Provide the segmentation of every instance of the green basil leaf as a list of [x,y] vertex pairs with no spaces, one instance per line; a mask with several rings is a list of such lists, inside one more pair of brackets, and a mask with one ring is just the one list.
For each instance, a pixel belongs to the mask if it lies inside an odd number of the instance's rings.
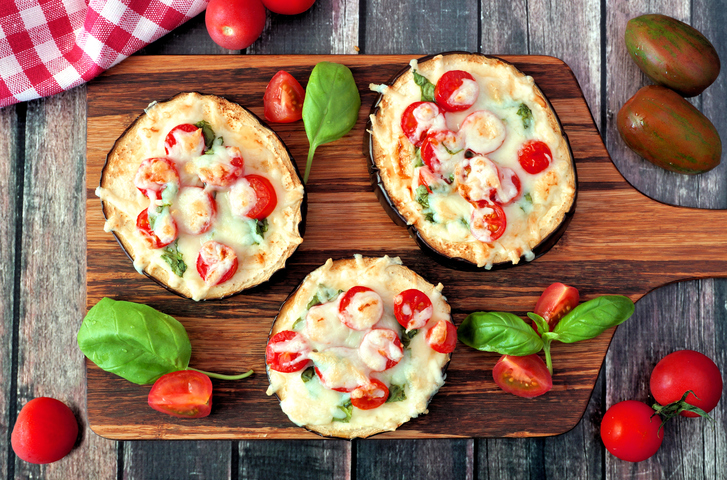
[[183,259],[183,254],[179,251],[178,246],[178,240],[176,240],[173,246],[167,246],[163,251],[161,258],[170,265],[173,273],[180,277],[183,276],[187,268],[187,266]]
[[407,332],[402,326],[401,333],[401,337],[400,342],[401,340],[402,345],[405,349],[409,348],[410,343],[413,338],[419,331],[418,329],[414,329]]
[[307,310],[317,305],[328,302],[337,298],[344,291],[339,289],[338,290],[319,284],[318,286],[318,290],[309,302],[306,307]]
[[421,156],[421,149],[418,147],[416,147],[415,150],[414,163],[413,168],[422,167],[425,165]]
[[305,369],[301,374],[301,380],[305,383],[310,382],[308,381],[312,380],[315,375],[315,371],[314,367],[310,366]]
[[207,149],[211,148],[215,139],[215,133],[210,124],[206,120],[202,120],[194,124],[197,127],[202,129],[206,147]]
[[385,403],[399,402],[400,401],[406,400],[405,387],[404,385],[391,384],[389,388],[389,396]]
[[344,417],[334,417],[332,421],[336,421],[344,423],[349,423],[352,416],[353,408],[351,400],[349,399],[341,405],[338,405],[337,408],[343,413]]
[[136,384],[151,384],[164,374],[188,368],[191,352],[191,344],[183,325],[173,318],[146,305],[103,298],[86,315],[77,336],[79,348],[88,358],[102,369],[120,376]]
[[419,185],[415,192],[415,200],[421,205],[423,209],[429,209],[429,194],[427,188],[423,185]]
[[534,321],[536,325],[538,330],[538,334],[542,336],[545,333],[549,332],[549,327],[548,323],[544,318],[539,315],[532,312],[528,312],[527,314],[530,319]]
[[531,110],[525,103],[521,103],[521,104],[516,114],[522,118],[523,128],[527,130],[532,124],[533,120],[533,115]]
[[496,352],[502,354],[518,356],[524,356],[536,353],[543,349],[543,341],[530,325],[514,314],[506,312],[474,312],[466,317],[458,329],[458,338],[467,345],[482,351]]
[[572,343],[597,337],[606,330],[620,324],[629,318],[634,312],[634,304],[628,297],[615,295],[613,296],[601,296],[579,305],[561,319],[552,332],[553,338],[564,343]]
[[297,331],[298,331],[300,326],[305,322],[305,315],[303,315],[295,321],[291,328],[292,330]]
[[416,70],[412,70],[414,78],[414,82],[420,87],[421,91],[421,101],[433,102],[435,101],[434,94],[435,89],[435,85],[430,82],[427,78],[420,74]]
[[302,116],[305,129],[310,145],[303,183],[307,183],[314,154],[317,146],[337,140],[342,137],[353,128],[358,118],[361,101],[358,89],[351,72],[346,66],[340,64],[328,62],[320,62],[314,67],[307,85],[302,112]]

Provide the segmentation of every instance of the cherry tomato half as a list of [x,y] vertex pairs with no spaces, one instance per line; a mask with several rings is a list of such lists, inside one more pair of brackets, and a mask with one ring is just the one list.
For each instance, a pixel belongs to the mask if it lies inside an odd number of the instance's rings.
[[657,452],[663,440],[663,432],[659,433],[658,430],[662,423],[661,417],[657,415],[653,416],[654,410],[644,403],[633,400],[628,400],[616,404],[609,408],[603,418],[600,429],[601,438],[607,450],[616,457],[631,462],[639,462],[647,459]]
[[475,208],[472,213],[470,226],[471,232],[476,239],[484,243],[489,243],[495,241],[503,235],[507,226],[507,220],[504,210],[496,203],[485,201],[480,201],[475,203]]
[[211,0],[206,8],[205,21],[208,32],[213,41],[223,48],[235,50],[245,49],[257,40],[264,28],[267,14],[265,7],[260,0]]
[[64,457],[72,450],[78,435],[78,423],[73,413],[67,405],[60,401],[49,397],[39,397],[29,401],[21,410],[14,425],[11,437],[11,443],[13,450],[22,460],[36,464],[45,464],[57,461]]
[[359,355],[361,359],[371,370],[379,372],[392,368],[400,362],[403,357],[403,348],[397,333],[391,329],[381,328],[377,328],[369,331],[363,338],[359,347]]
[[440,130],[428,134],[423,141],[421,148],[421,156],[424,163],[430,168],[432,172],[439,173],[441,170],[441,164],[450,159],[458,153],[463,152],[464,147],[456,133],[449,130]]
[[341,298],[339,302],[339,311],[338,316],[342,323],[353,330],[362,331],[371,327],[377,323],[381,318],[383,314],[383,302],[380,296],[375,291],[370,288],[362,286],[354,286],[347,291]]
[[547,168],[552,161],[552,154],[550,149],[546,143],[536,140],[528,140],[520,148],[518,152],[518,160],[523,169],[530,174],[536,174],[541,172]]
[[428,296],[423,292],[417,289],[409,289],[400,293],[394,297],[394,313],[396,318],[400,325],[408,331],[424,327],[431,318],[433,314],[433,308],[432,303]]
[[269,180],[265,177],[253,174],[242,177],[249,182],[249,184],[255,192],[256,196],[256,202],[246,214],[248,218],[261,220],[268,217],[274,210],[277,204],[277,196],[274,188]]
[[426,340],[430,347],[437,352],[446,354],[451,352],[455,349],[457,338],[457,330],[453,323],[445,320],[441,320],[426,332]]
[[401,126],[404,133],[414,146],[420,147],[429,131],[436,131],[446,129],[446,123],[444,117],[439,108],[434,102],[420,102],[413,103],[406,108],[402,115]]
[[306,367],[309,363],[308,354],[311,350],[308,344],[302,335],[291,330],[286,330],[277,333],[270,339],[266,348],[266,362],[272,370],[287,373],[299,371]]
[[210,378],[205,374],[192,370],[180,370],[163,375],[154,384],[148,395],[148,403],[150,407],[158,411],[180,418],[199,418],[208,416],[211,411],[213,387]]
[[542,395],[551,390],[552,386],[552,378],[544,361],[536,354],[525,356],[513,356],[503,355],[498,361],[493,369],[493,375],[495,383],[503,390],[514,395],[527,398],[531,398]]
[[146,158],[140,165],[134,178],[134,185],[146,196],[153,199],[159,198],[160,192],[169,184],[180,184],[180,177],[174,162],[166,158]]
[[206,284],[212,286],[220,284],[225,282],[232,278],[238,267],[238,259],[233,249],[221,243],[214,241],[208,241],[203,244],[198,256],[196,264],[197,271]]
[[[707,413],[714,409],[722,396],[723,381],[718,367],[711,359],[702,353],[691,350],[680,350],[669,354],[659,361],[652,372],[650,379],[650,390],[655,399],[659,404],[664,405],[680,400],[685,393],[690,390],[694,392],[686,398],[686,402],[703,410]],[[685,411],[680,414],[687,417],[698,417],[696,413]]]
[[479,92],[479,85],[470,73],[460,70],[452,70],[444,73],[437,82],[435,89],[435,101],[445,111],[453,112],[466,110],[472,106],[477,100]]
[[264,113],[265,119],[271,122],[282,123],[289,123],[302,119],[302,109],[305,95],[305,91],[298,81],[288,73],[282,70],[273,76],[266,88],[264,96]]
[[378,407],[384,404],[389,396],[389,390],[385,384],[379,380],[372,378],[370,384],[356,388],[351,393],[351,402],[354,407],[363,410],[370,410]]
[[269,10],[275,13],[289,15],[297,15],[309,9],[315,2],[315,0],[263,0],[264,5]]
[[[549,331],[553,331],[560,319],[577,306],[579,302],[579,293],[576,288],[559,283],[555,283],[548,286],[538,299],[533,312],[547,320]],[[538,329],[533,321],[533,328]]]
[[500,187],[495,190],[491,195],[490,199],[502,206],[509,205],[519,198],[522,190],[520,177],[513,170],[507,167],[499,167]]
[[[181,124],[173,128],[167,135],[165,139],[165,153],[168,155],[176,149],[173,148],[177,145],[178,141],[183,142],[178,148],[185,153],[189,153],[193,155],[200,155],[204,152],[205,146],[205,140],[200,128],[192,124]],[[189,134],[194,133],[194,135]]]
[[[139,232],[140,232],[151,248],[157,249],[162,248],[170,244],[176,239],[178,231],[176,223],[171,216],[164,218],[168,220],[166,224],[156,231],[151,229],[148,214],[148,209],[143,209],[137,217],[136,225]],[[162,234],[161,238],[158,234]]]

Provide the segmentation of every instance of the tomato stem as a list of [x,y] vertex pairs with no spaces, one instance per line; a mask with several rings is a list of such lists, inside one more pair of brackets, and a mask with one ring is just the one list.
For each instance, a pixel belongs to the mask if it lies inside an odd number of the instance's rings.
[[253,370],[252,369],[242,374],[236,375],[226,375],[208,372],[200,370],[190,367],[186,369],[202,373],[212,378],[224,380],[238,380],[246,378],[253,374]]

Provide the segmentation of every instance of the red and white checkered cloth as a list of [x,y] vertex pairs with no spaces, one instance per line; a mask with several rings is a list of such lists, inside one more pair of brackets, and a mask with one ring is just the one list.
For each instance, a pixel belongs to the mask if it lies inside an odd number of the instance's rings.
[[0,107],[58,93],[88,81],[150,43],[154,41],[203,11],[209,0],[0,0]]

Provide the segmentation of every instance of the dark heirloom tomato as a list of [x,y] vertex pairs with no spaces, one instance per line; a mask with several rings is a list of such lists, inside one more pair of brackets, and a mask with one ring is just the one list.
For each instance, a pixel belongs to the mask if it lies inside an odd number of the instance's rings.
[[[435,101],[443,110],[453,112],[466,110],[472,106],[477,99],[479,91],[479,87],[473,76],[469,73],[461,70],[453,70],[445,72],[437,82],[435,89]],[[460,89],[465,83],[469,83],[469,88]],[[456,91],[459,95],[454,95]],[[472,82],[465,82],[468,80]]]
[[225,245],[215,241],[207,241],[202,247],[197,258],[196,267],[201,278],[210,286],[218,285],[227,281],[234,275],[238,267],[238,259],[233,249]]
[[266,88],[264,96],[264,115],[266,119],[271,122],[282,123],[289,123],[302,119],[302,108],[305,95],[305,91],[298,81],[287,72],[281,70],[276,73],[270,81]]
[[[406,108],[402,115],[401,126],[404,133],[414,146],[419,147],[432,127],[442,127],[437,130],[444,128],[446,124],[438,106],[432,102],[420,102],[413,103]],[[437,118],[442,117],[440,122]]]
[[476,239],[482,242],[487,243],[495,241],[503,235],[507,226],[507,220],[504,210],[496,203],[485,201],[479,201],[475,203],[475,208],[472,214],[470,226],[471,232]]
[[518,152],[518,160],[523,169],[530,174],[536,174],[541,172],[547,168],[552,161],[552,154],[550,149],[546,143],[538,140],[528,140],[520,148]]
[[[165,152],[168,156],[173,147],[177,144],[177,140],[175,136],[176,132],[191,133],[201,129],[193,124],[181,124],[173,128],[167,135],[165,141]],[[205,145],[204,136],[200,134],[198,138],[199,139],[198,143],[194,147],[194,151],[189,153],[200,155],[203,153]]]
[[11,445],[16,455],[26,462],[37,464],[45,464],[57,461],[64,457],[72,450],[78,435],[78,423],[72,411],[61,401],[48,397],[39,397],[29,401],[21,410],[14,425],[11,437]]
[[532,398],[543,394],[551,390],[552,386],[552,378],[543,360],[536,354],[521,357],[504,355],[499,359],[493,369],[493,375],[495,383],[502,389],[507,392],[515,395],[527,398]]
[[437,352],[446,354],[451,352],[455,349],[457,338],[457,330],[453,323],[445,320],[441,320],[432,327],[426,332],[426,340],[430,347]]
[[[547,321],[550,331],[552,331],[560,320],[564,316],[578,305],[579,301],[579,293],[577,289],[560,283],[553,283],[540,296],[534,308],[534,313],[542,317]],[[538,329],[533,321],[533,328]]]
[[138,230],[148,243],[150,247],[155,249],[162,248],[172,243],[177,236],[177,229],[176,222],[172,219],[170,225],[174,230],[174,235],[169,235],[170,241],[161,241],[159,238],[151,228],[148,216],[148,209],[143,209],[137,217],[136,225]]
[[148,403],[150,407],[158,411],[180,418],[199,418],[208,416],[211,410],[213,385],[209,377],[203,373],[192,370],[180,370],[163,375],[154,384],[148,396]]
[[[663,406],[680,400],[687,391],[691,390],[694,394],[689,394],[685,401],[691,405],[698,407],[708,413],[716,406],[722,396],[723,381],[718,367],[710,358],[699,352],[688,350],[681,350],[669,354],[659,361],[652,372],[650,379],[650,390],[656,401]],[[692,412],[684,411],[680,415],[690,417],[695,417],[699,415]]]
[[363,410],[368,410],[376,408],[384,404],[389,396],[389,390],[385,384],[379,380],[372,378],[370,384],[356,388],[351,393],[351,402],[354,407]]
[[268,217],[274,210],[277,204],[277,196],[274,188],[269,180],[265,177],[253,174],[244,177],[249,183],[254,190],[257,198],[255,205],[249,210],[246,216],[249,218],[261,220]]
[[394,313],[396,318],[400,325],[408,331],[424,327],[431,318],[433,314],[433,308],[432,303],[428,296],[423,292],[417,289],[408,289],[397,295],[394,299]]
[[310,352],[310,348],[301,334],[290,330],[285,330],[276,334],[270,339],[266,348],[266,362],[272,370],[287,373],[293,372],[301,370],[307,366],[309,362],[308,353]]
[[602,421],[600,429],[600,435],[605,446],[610,453],[619,458],[631,462],[639,462],[647,459],[657,452],[663,440],[663,435],[658,432],[662,422],[661,417],[654,415],[654,410],[647,405],[638,401],[630,400],[618,403],[609,408]]

